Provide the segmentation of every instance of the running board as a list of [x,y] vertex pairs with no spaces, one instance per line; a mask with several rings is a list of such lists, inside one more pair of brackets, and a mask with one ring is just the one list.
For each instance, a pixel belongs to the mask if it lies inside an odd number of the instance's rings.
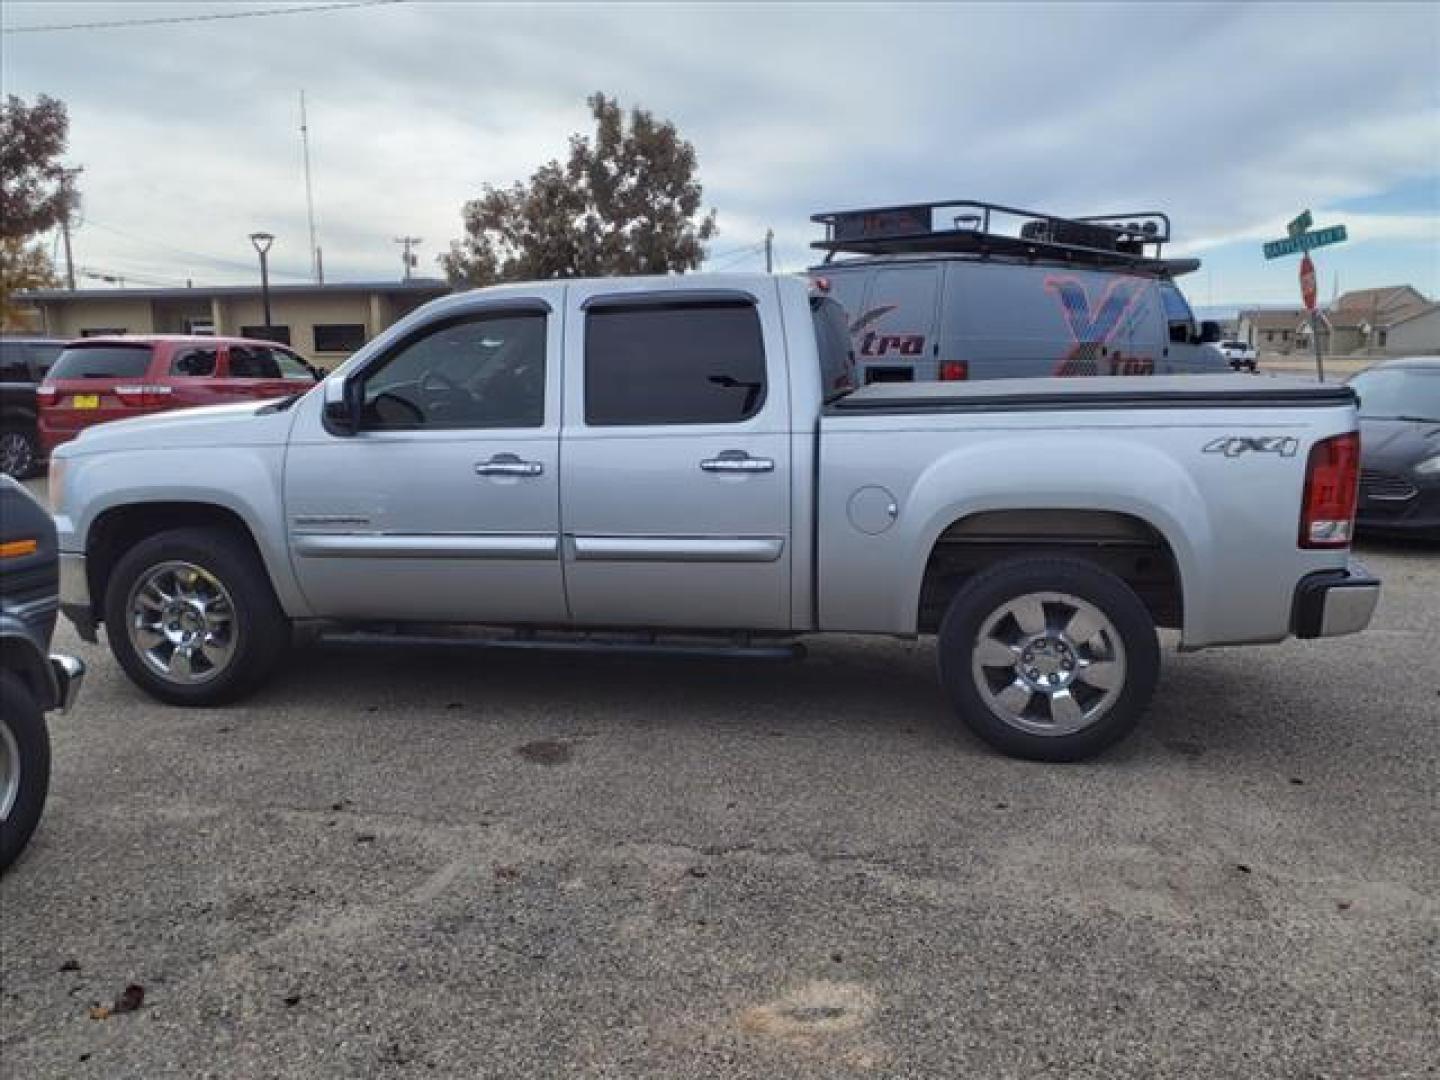
[[539,632],[521,631],[508,634],[437,634],[355,630],[351,631],[321,631],[316,638],[319,644],[350,647],[401,646],[482,649],[508,649],[721,658],[776,660],[801,660],[806,654],[804,645],[797,642],[755,643],[750,635],[718,636],[711,641],[693,637],[686,640],[664,640],[656,633],[603,633],[543,634]]

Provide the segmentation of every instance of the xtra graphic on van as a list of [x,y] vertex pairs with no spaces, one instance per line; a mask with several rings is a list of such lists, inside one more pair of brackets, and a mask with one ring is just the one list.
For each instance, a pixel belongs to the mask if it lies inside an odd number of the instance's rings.
[[1088,292],[1077,278],[1066,276],[1046,277],[1044,284],[1047,291],[1059,300],[1069,332],[1075,344],[1056,366],[1054,374],[1058,376],[1083,376],[1105,374],[1154,374],[1154,358],[1145,356],[1125,356],[1120,349],[1111,347],[1122,327],[1142,315],[1142,306],[1137,303],[1145,294],[1144,282],[1134,278],[1119,277],[1110,281],[1097,305],[1092,306]]
[[863,357],[877,358],[889,355],[909,357],[923,356],[926,339],[925,335],[913,333],[893,333],[881,334],[868,329],[890,312],[895,310],[899,305],[889,304],[869,309],[853,321],[849,329],[853,339],[860,334],[858,353]]

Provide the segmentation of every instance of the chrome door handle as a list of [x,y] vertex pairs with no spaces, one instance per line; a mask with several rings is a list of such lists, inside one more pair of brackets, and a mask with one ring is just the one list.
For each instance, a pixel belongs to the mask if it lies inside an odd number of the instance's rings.
[[772,459],[752,457],[743,451],[725,451],[715,458],[700,461],[700,469],[709,472],[735,472],[746,473],[769,472],[774,471],[775,463]]
[[513,454],[495,454],[489,461],[475,463],[475,473],[484,476],[519,476],[530,477],[543,475],[543,463],[523,460]]

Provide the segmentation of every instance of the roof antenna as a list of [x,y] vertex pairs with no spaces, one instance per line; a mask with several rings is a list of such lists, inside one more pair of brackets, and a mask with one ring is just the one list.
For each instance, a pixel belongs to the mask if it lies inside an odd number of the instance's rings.
[[300,109],[300,130],[302,145],[309,239],[309,244],[312,266],[312,273],[317,284],[324,284],[323,267],[321,262],[317,240],[311,176],[311,171],[306,113],[305,93],[302,88],[299,93]]

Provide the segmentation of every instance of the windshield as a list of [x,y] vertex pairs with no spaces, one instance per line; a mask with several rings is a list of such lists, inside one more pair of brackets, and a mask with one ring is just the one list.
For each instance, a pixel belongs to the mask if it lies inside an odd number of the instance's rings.
[[1440,368],[1429,370],[1391,368],[1366,371],[1353,378],[1349,384],[1358,393],[1360,400],[1360,416],[1368,418],[1412,417],[1440,422]]
[[48,378],[53,379],[141,378],[147,373],[151,358],[150,345],[131,345],[73,346],[65,349],[51,369]]

